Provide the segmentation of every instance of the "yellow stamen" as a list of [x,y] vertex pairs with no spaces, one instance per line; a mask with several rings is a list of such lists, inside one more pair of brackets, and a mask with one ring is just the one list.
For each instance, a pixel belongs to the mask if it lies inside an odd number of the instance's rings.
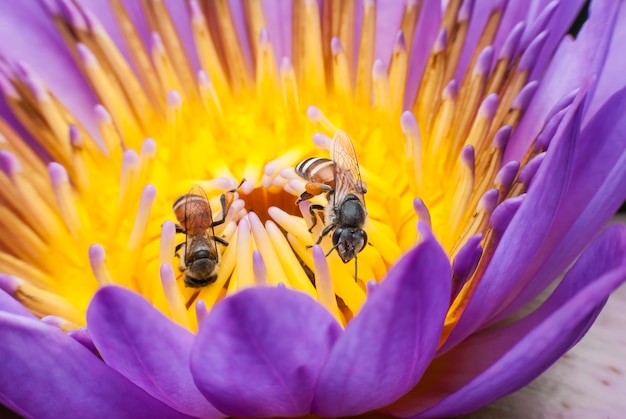
[[74,198],[72,195],[71,187],[67,173],[63,167],[57,163],[51,163],[49,166],[50,175],[55,196],[62,216],[68,229],[73,236],[77,237],[80,226],[80,219],[74,202]]
[[49,315],[54,315],[59,316],[77,324],[84,324],[84,314],[67,301],[66,299],[53,292],[46,291],[31,284],[29,282],[17,277],[10,277],[3,275],[0,279],[3,288],[17,299],[23,305],[37,316],[42,317]]
[[394,43],[393,53],[389,70],[390,96],[391,103],[394,113],[399,113],[403,107],[405,88],[409,61],[407,46],[408,47],[405,37],[404,32],[400,31],[397,36],[395,44]]
[[[185,89],[174,88],[180,92],[185,92],[188,97],[195,93],[195,78],[190,65],[183,45],[180,40],[176,30],[165,5],[162,0],[142,0],[142,5],[152,31],[159,34],[159,43],[162,39],[164,49],[161,53],[167,56],[167,60],[172,66],[172,72],[176,73],[176,78]],[[169,90],[175,87],[171,87],[164,90]]]
[[172,319],[183,327],[190,327],[189,317],[182,297],[176,284],[176,280],[172,266],[168,264],[162,264],[160,270],[160,275],[163,289],[170,311]]
[[272,285],[275,285],[280,282],[288,285],[289,282],[280,262],[278,256],[275,252],[270,239],[260,220],[256,214],[250,213],[248,218],[255,243],[259,249],[265,263],[268,269],[269,278]]
[[81,58],[81,63],[85,72],[91,84],[96,90],[105,107],[109,110],[117,128],[121,131],[122,136],[130,140],[142,137],[137,123],[133,116],[132,110],[130,109],[126,100],[120,93],[111,80],[109,76],[99,64],[95,56],[85,44],[78,44],[76,47]]
[[258,250],[254,250],[252,256],[253,262],[254,280],[255,286],[265,286],[269,284],[266,265],[261,254]]
[[92,271],[100,287],[113,284],[113,280],[105,264],[106,256],[104,248],[101,245],[95,244],[89,248],[89,257]]
[[244,217],[239,223],[238,227],[237,248],[237,273],[236,277],[237,289],[242,289],[253,286],[254,275],[252,263],[252,258],[253,246],[249,220]]
[[227,77],[224,69],[221,64],[216,47],[207,29],[206,22],[199,5],[196,0],[190,1],[191,21],[191,27],[193,32],[194,38],[202,67],[208,74],[215,85],[215,89],[219,96],[218,97],[223,98],[227,97],[228,88]]
[[[174,266],[174,262],[176,229],[174,223],[168,220],[164,222],[162,226],[160,239],[159,264],[161,267],[164,264],[169,264],[170,266]],[[182,255],[179,257],[183,257]]]
[[322,249],[317,245],[315,245],[312,250],[313,254],[313,260],[315,271],[316,285],[318,300],[335,318],[339,319],[339,311],[334,291],[332,278],[326,258]]
[[374,54],[376,22],[376,8],[374,0],[363,0],[363,16],[356,75],[356,102],[362,106],[368,106],[371,100],[372,70],[374,59]]
[[156,197],[156,188],[152,185],[147,185],[143,190],[140,201],[139,206],[127,246],[127,249],[131,251],[136,250],[141,243],[147,226],[153,204]]

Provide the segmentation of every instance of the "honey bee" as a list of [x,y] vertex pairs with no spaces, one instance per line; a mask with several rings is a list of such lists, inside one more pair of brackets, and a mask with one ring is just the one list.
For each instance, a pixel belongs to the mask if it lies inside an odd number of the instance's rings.
[[215,235],[214,228],[224,223],[227,212],[235,198],[234,193],[236,189],[226,192],[220,196],[221,211],[221,219],[217,220],[213,219],[211,206],[203,190],[195,185],[190,192],[179,197],[173,204],[173,210],[179,224],[175,226],[177,233],[185,233],[185,241],[175,247],[176,254],[180,259],[180,271],[185,273],[184,280],[186,287],[200,288],[208,285],[216,281],[218,268],[220,260],[220,253],[217,247],[218,243],[224,246],[228,246],[228,242],[221,237]]
[[360,172],[354,147],[350,139],[344,131],[337,131],[331,144],[331,159],[316,157],[305,159],[296,166],[295,170],[298,175],[308,181],[303,192],[297,200],[296,204],[325,192],[328,203],[326,207],[314,203],[309,207],[312,217],[313,223],[309,231],[313,229],[317,223],[316,212],[324,212],[325,227],[322,231],[316,243],[320,243],[323,237],[333,232],[332,239],[333,246],[326,256],[336,249],[338,254],[345,264],[354,258],[356,263],[356,256],[365,246],[367,242],[367,235],[363,228],[367,215],[364,196],[367,191],[365,185],[361,179]]

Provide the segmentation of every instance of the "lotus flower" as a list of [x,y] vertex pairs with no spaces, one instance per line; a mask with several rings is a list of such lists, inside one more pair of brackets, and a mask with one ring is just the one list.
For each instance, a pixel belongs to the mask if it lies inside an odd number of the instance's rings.
[[[626,197],[626,81],[620,44],[624,35],[623,2],[593,1],[589,18],[575,40],[565,34],[584,1],[446,1],[355,1],[160,1],[13,0],[0,14],[1,167],[0,306],[0,403],[26,417],[264,417],[313,415],[335,417],[376,412],[402,417],[431,418],[468,413],[530,383],[584,336],[611,292],[626,279],[626,233],[623,224],[602,228]],[[328,157],[339,129],[352,139],[364,184],[368,243],[355,259],[343,264],[327,235],[318,243],[324,220],[312,228],[311,205],[328,205],[323,196],[295,205],[306,185],[293,168],[306,157]],[[199,289],[184,286],[185,255],[177,245],[187,239],[176,231],[172,204],[193,186],[206,192],[215,219],[226,221],[211,232],[221,258],[215,282]],[[555,282],[559,285],[539,307],[523,318],[508,319]],[[235,189],[233,203],[220,210],[220,195]]]

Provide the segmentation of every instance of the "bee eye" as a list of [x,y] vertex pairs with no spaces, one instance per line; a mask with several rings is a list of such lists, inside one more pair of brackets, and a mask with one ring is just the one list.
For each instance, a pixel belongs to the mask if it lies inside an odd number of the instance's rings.
[[338,228],[333,232],[332,241],[333,245],[336,245],[339,241],[339,240],[342,235],[344,231],[344,229],[342,228]]
[[360,240],[362,244],[358,250],[357,248],[357,252],[359,252],[364,248],[367,243],[368,238],[367,234],[364,230],[360,229],[353,231],[353,238],[356,239]]

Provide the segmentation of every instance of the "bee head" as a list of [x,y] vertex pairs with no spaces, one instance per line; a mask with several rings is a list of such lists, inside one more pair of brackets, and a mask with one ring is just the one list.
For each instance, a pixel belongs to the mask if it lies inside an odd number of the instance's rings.
[[367,242],[367,235],[365,231],[359,228],[337,228],[334,232],[332,238],[333,246],[336,248],[339,255],[343,262],[346,263],[353,259],[365,246]]

